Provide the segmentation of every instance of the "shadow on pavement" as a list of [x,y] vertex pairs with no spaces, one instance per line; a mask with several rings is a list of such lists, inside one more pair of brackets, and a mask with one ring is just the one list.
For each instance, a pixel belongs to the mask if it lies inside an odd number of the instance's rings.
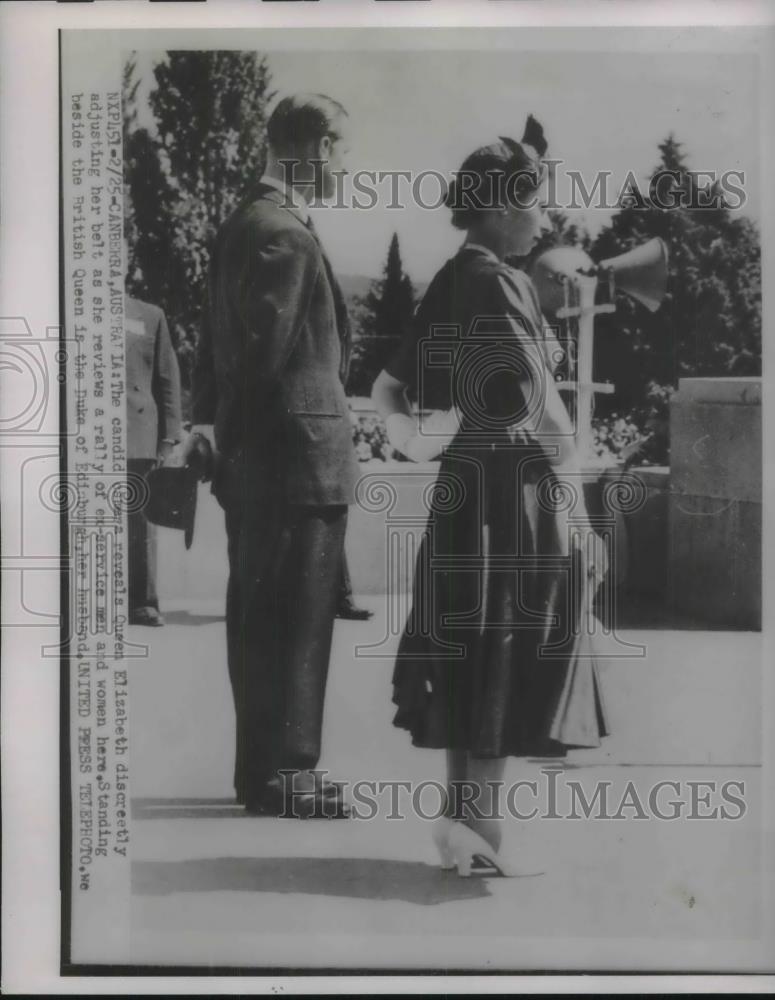
[[212,615],[204,614],[193,614],[184,610],[176,610],[163,613],[166,624],[188,626],[201,626],[208,625],[225,621],[225,614]]
[[456,874],[425,863],[395,860],[360,858],[282,857],[230,857],[166,861],[140,861],[132,863],[132,893],[143,896],[162,896],[184,892],[212,892],[235,891],[302,894],[406,902],[422,905],[433,905],[460,900],[481,899],[492,895],[482,877],[461,878]]
[[595,614],[606,627],[612,627],[612,621],[617,629],[634,629],[680,631],[761,631],[747,626],[737,626],[728,622],[714,622],[684,614],[668,607],[663,598],[659,599],[649,596],[623,592],[615,594],[615,603],[609,609],[599,597],[595,604]]
[[131,815],[133,819],[142,820],[165,819],[219,819],[245,816],[244,808],[236,803],[235,798],[163,798],[133,798],[131,802]]

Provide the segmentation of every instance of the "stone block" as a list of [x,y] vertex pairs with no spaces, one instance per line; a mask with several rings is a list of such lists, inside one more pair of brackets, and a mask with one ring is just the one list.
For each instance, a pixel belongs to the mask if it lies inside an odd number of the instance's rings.
[[670,498],[669,570],[668,584],[671,610],[682,616],[688,616],[710,626],[761,629],[761,596],[762,574],[761,549],[762,528],[760,504],[738,500],[724,500],[714,497],[692,496],[673,493]]
[[671,444],[670,465],[673,491],[696,496],[717,497],[760,502],[762,487],[762,437],[760,381],[755,379],[682,379],[671,403],[670,430]]

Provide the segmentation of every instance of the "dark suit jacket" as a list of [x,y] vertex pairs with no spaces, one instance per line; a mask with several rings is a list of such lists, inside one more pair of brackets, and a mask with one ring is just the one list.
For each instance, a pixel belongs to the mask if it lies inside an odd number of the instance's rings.
[[263,185],[239,206],[220,230],[211,257],[208,292],[194,374],[193,423],[214,423],[216,443],[224,460],[242,456],[254,474],[250,480],[277,488],[289,504],[352,504],[357,471],[349,413],[342,380],[346,365],[347,323],[343,300],[317,239],[282,193]]
[[127,435],[128,455],[130,459],[155,459],[162,439],[179,440],[181,431],[181,396],[179,367],[164,313],[160,307],[125,296],[125,313],[127,405]]

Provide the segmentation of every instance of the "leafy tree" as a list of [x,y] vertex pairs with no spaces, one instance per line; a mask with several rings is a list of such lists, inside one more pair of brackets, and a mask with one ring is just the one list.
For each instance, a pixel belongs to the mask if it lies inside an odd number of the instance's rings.
[[351,366],[347,389],[351,395],[369,395],[375,378],[384,367],[398,347],[411,324],[415,302],[414,288],[410,279],[403,269],[399,245],[398,236],[394,233],[390,243],[383,278],[372,285],[370,292],[364,298],[355,300],[352,316],[354,334]]
[[633,461],[667,463],[669,451],[669,400],[680,377],[758,375],[761,371],[761,280],[759,235],[755,223],[743,217],[735,218],[717,184],[703,190],[689,170],[680,145],[671,134],[659,147],[660,161],[651,173],[648,199],[634,189],[595,241],[569,222],[564,212],[550,211],[554,230],[544,235],[529,257],[513,262],[528,270],[535,259],[551,247],[578,244],[596,260],[614,257],[659,235],[669,248],[668,296],[654,315],[625,295],[617,295],[615,313],[595,317],[595,380],[615,383],[616,394],[597,397],[594,429],[599,448],[622,454],[634,438],[648,439],[634,454]]
[[556,247],[573,246],[579,246],[588,252],[592,242],[589,234],[575,223],[570,223],[567,214],[560,210],[550,209],[547,214],[552,223],[552,230],[543,233],[528,256],[524,258],[514,259],[514,264],[528,271],[535,260],[545,252]]
[[648,199],[630,198],[592,244],[591,254],[595,260],[614,257],[658,235],[667,242],[669,253],[668,295],[654,315],[623,294],[617,295],[615,314],[596,317],[595,379],[615,383],[616,394],[597,397],[596,409],[600,417],[625,410],[650,440],[637,460],[664,463],[668,460],[668,410],[670,396],[680,377],[751,375],[761,374],[761,280],[759,235],[756,225],[747,218],[735,218],[717,184],[703,191],[688,169],[681,146],[671,135],[659,147],[661,160],[652,172]]
[[265,160],[266,109],[273,96],[266,59],[257,53],[234,51],[171,51],[154,68],[155,87],[149,95],[149,104],[156,123],[156,135],[137,124],[135,64],[131,57],[124,72],[125,126],[125,168],[130,266],[126,284],[131,293],[164,307],[180,359],[184,388],[188,387],[211,242],[218,228],[262,172]]

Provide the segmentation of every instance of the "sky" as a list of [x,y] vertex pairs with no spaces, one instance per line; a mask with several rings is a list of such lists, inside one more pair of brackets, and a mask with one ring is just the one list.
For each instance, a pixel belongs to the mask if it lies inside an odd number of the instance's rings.
[[[366,51],[329,49],[266,52],[274,89],[282,95],[296,91],[326,92],[348,108],[351,136],[349,170],[436,170],[448,177],[474,148],[507,134],[519,141],[527,114],[532,112],[543,125],[551,157],[564,161],[560,169],[579,170],[589,188],[598,170],[612,171],[611,190],[617,192],[629,171],[645,180],[659,160],[658,144],[671,132],[682,144],[690,168],[701,170],[745,170],[746,213],[756,218],[759,206],[757,81],[755,60],[748,55],[727,52],[515,51],[506,49]],[[374,277],[381,273],[392,232],[398,233],[405,269],[415,281],[427,282],[461,241],[461,234],[452,228],[446,208],[387,209],[388,188],[382,185],[383,202],[372,210],[319,208],[314,220],[337,271]],[[610,210],[570,211],[571,220],[583,223],[594,234],[610,217]],[[146,94],[155,55],[144,53],[138,62]],[[423,190],[430,201],[438,195],[433,181]]]

